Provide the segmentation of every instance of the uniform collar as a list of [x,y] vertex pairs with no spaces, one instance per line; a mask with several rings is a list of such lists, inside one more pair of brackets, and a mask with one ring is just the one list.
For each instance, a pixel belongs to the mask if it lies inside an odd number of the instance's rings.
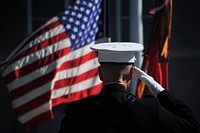
[[102,95],[110,93],[119,92],[121,92],[128,93],[128,92],[124,86],[123,84],[116,82],[112,82],[104,84],[102,90],[101,88],[100,96],[102,93]]

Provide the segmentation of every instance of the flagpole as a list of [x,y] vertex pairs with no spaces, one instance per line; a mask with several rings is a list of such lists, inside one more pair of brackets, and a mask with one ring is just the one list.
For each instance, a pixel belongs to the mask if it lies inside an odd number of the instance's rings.
[[27,34],[30,34],[32,31],[32,0],[27,0]]
[[104,21],[105,19],[104,28],[104,33],[105,31],[104,35],[108,38],[108,42],[111,42],[110,29],[110,0],[105,0],[104,3]]
[[65,0],[64,2],[65,8],[66,10],[69,5],[69,0]]
[[[130,41],[135,42],[137,42],[143,44],[143,28],[142,11],[142,0],[131,0],[130,3]],[[140,67],[141,67],[142,62],[143,58],[142,56],[142,52],[138,52],[137,54],[136,52],[136,60],[137,58],[135,65],[135,66]],[[135,94],[137,83],[137,79],[135,75],[133,79],[133,80],[129,89],[130,92],[134,94]]]
[[102,15],[103,19],[102,18],[103,22],[101,23],[103,23],[102,27],[103,25],[103,31],[101,33],[104,35],[100,38],[96,39],[95,43],[110,42],[111,42],[110,27],[110,0],[104,0],[102,1],[103,11],[102,9],[103,17]]
[[116,36],[117,41],[121,41],[122,39],[122,37],[121,32],[122,34],[121,25],[121,0],[116,0],[116,34],[117,38]]

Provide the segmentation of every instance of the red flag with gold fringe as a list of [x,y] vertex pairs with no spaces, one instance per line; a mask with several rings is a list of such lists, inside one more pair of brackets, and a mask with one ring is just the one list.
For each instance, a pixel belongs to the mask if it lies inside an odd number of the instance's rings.
[[[168,58],[169,54],[168,50],[169,46],[171,33],[172,13],[172,0],[165,0],[161,1],[159,0],[155,1],[155,5],[160,5],[150,10],[149,14],[153,15],[153,25],[150,37],[150,41],[147,47],[144,52],[144,57],[141,69],[150,75],[160,84],[166,89],[168,90],[169,89],[168,84]],[[145,84],[141,81],[138,81],[137,87],[136,90],[136,97],[141,98],[144,94],[148,93],[145,88]]]

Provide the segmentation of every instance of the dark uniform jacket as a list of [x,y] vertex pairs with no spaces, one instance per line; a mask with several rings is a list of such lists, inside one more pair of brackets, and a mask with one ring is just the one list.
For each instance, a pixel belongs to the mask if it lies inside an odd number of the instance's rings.
[[[158,94],[157,98],[149,97],[138,99],[131,103],[130,107],[124,113],[117,124],[113,127],[115,127],[114,131],[117,133],[200,133],[200,129],[199,124],[193,115],[190,109],[182,102],[178,100],[170,94],[166,90]],[[61,123],[59,133],[78,133],[82,132],[87,133],[108,133],[113,121],[116,117],[116,112],[118,111],[122,104],[126,102],[128,97],[131,95],[121,84],[108,84],[104,85],[101,91],[98,95],[94,96],[90,96],[81,100],[73,102],[66,106],[65,112],[65,116]]]

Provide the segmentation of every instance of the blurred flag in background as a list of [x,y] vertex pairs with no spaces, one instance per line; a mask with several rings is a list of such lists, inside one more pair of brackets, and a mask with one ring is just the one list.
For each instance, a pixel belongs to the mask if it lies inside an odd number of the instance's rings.
[[[169,51],[168,51],[170,40],[171,33],[172,13],[172,0],[156,0],[154,4],[157,7],[150,10],[149,14],[153,15],[153,25],[151,31],[150,39],[149,43],[145,49],[144,52],[144,56],[142,65],[141,69],[146,72],[150,75],[159,83],[166,89],[169,89],[168,84],[168,61]],[[145,88],[145,84],[139,80],[137,85],[136,92],[137,97],[140,98],[147,92]]]
[[[23,124],[26,129],[29,129],[45,120],[53,119],[52,107],[68,102],[80,99],[99,92],[102,85],[101,81],[99,80],[97,67],[98,67],[97,57],[96,53],[90,50],[90,45],[94,44],[98,30],[99,20],[101,8],[100,9],[101,0],[78,0],[65,11],[52,18],[20,42],[9,55],[0,65],[2,76],[9,91],[13,108],[19,121]],[[97,37],[100,38],[103,33]]]

